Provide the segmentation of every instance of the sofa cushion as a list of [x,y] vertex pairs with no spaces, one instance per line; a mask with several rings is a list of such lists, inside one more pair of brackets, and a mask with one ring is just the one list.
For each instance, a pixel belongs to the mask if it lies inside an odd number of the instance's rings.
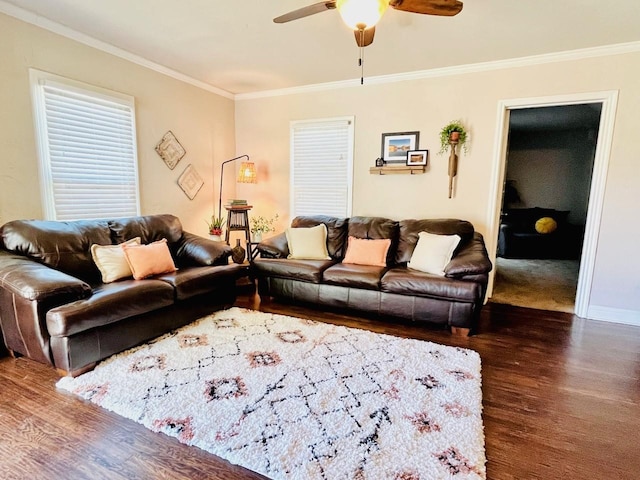
[[341,259],[344,255],[346,246],[348,219],[319,215],[314,216],[302,216],[296,217],[292,220],[291,227],[298,228],[312,227],[322,223],[327,227],[327,249],[330,256],[334,259]]
[[109,220],[108,225],[111,233],[112,241],[108,243],[120,244],[129,238],[140,237],[143,244],[148,244],[166,238],[170,247],[181,239],[183,232],[181,222],[177,217],[168,214],[154,215]]
[[419,296],[431,297],[456,301],[474,302],[483,295],[481,285],[475,282],[466,281],[443,277],[410,269],[403,267],[396,267],[386,272],[381,280],[381,288],[383,292]]
[[369,265],[376,266],[387,266],[387,256],[391,241],[390,239],[359,239],[355,237],[349,236],[346,253],[342,263],[347,264]]
[[417,242],[419,233],[423,231],[428,233],[440,235],[458,235],[462,238],[457,249],[458,251],[473,238],[474,228],[470,222],[462,220],[452,219],[427,219],[421,220],[409,219],[399,221],[399,240],[395,258],[395,263],[406,265],[410,260]]
[[450,261],[457,246],[461,240],[459,235],[438,235],[425,232],[420,232],[418,241],[408,264],[409,268],[442,276],[446,275],[444,270]]
[[252,262],[252,267],[259,276],[270,276],[284,278],[289,278],[306,282],[316,283],[320,283],[323,271],[335,264],[335,260],[302,260],[274,258],[257,258]]
[[239,264],[229,264],[229,265],[189,267],[155,277],[154,280],[160,280],[168,283],[174,287],[176,300],[183,300],[212,291],[218,285],[233,285],[238,277],[245,273],[247,267]]
[[86,299],[80,300],[51,309],[46,315],[47,328],[51,336],[67,336],[90,329],[120,321],[174,304],[174,288],[169,284],[159,280],[151,279],[142,281],[128,280],[101,285],[94,288],[93,295]]
[[301,227],[297,228],[291,227],[285,231],[289,250],[288,258],[293,259],[326,260],[330,259],[327,249],[327,229],[324,224],[320,224],[313,227]]
[[387,270],[385,266],[360,265],[339,263],[330,267],[323,272],[323,282],[327,284],[353,288],[358,288],[372,290],[378,290],[380,287],[380,281],[382,277]]
[[[101,273],[103,283],[109,283],[124,278],[131,277],[133,274],[125,256],[124,250],[118,245],[101,245],[93,244],[91,247],[91,254],[95,264]],[[125,242],[122,244],[131,244],[140,245],[140,238],[136,237]]]
[[98,220],[86,221],[77,221],[17,220],[6,223],[1,227],[0,234],[4,247],[8,251],[23,255],[48,266],[89,283],[99,283],[101,277],[98,269],[93,261],[90,250],[92,244],[108,245],[112,243],[107,221]]
[[176,270],[176,268],[168,248],[166,238],[146,245],[138,245],[126,243],[121,244],[124,254],[133,274],[134,279],[140,280],[150,276],[155,275],[172,272]]

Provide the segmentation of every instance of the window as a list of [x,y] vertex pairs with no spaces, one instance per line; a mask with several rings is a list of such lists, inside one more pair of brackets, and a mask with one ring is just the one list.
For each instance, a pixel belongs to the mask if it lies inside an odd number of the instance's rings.
[[139,215],[139,202],[134,102],[132,97],[76,82],[62,77],[31,69],[30,74],[36,126],[36,134],[39,150],[41,192],[45,218],[55,220],[98,219]]
[[353,117],[343,117],[330,119],[292,122],[291,127],[291,216],[323,214],[338,217],[347,217],[351,216],[352,200],[352,186],[354,123]]

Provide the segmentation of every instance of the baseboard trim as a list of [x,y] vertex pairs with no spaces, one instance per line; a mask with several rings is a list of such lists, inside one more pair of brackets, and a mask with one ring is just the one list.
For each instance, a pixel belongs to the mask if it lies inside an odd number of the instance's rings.
[[590,319],[623,324],[636,326],[640,326],[640,311],[629,310],[598,306],[588,306],[587,318]]

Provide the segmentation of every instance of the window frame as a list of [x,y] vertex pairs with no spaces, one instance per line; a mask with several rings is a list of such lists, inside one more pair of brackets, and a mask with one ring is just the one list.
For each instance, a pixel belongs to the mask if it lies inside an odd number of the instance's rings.
[[[63,89],[69,92],[121,105],[129,109],[131,122],[131,130],[130,134],[132,154],[133,180],[135,187],[135,204],[136,216],[140,216],[140,193],[135,102],[134,97],[40,70],[30,68],[29,73],[38,161],[39,179],[42,209],[44,218],[48,220],[58,220],[54,193],[50,145],[49,141],[44,89],[46,85]],[[113,214],[106,214],[106,216],[97,218],[111,218],[124,215]]]
[[[355,131],[355,116],[342,116],[338,117],[333,117],[290,121],[290,203],[290,212],[293,219],[296,215],[295,203],[295,130],[301,126],[320,126],[326,124],[342,122],[346,122],[348,130],[347,162],[345,184],[347,190],[346,197],[346,211],[344,217],[348,218],[352,216],[353,201],[354,159]],[[327,212],[317,212],[318,215],[322,214],[326,216]]]

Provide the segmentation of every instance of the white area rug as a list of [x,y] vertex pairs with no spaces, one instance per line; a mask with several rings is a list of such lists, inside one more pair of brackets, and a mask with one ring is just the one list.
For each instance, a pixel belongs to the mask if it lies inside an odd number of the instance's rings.
[[475,351],[261,312],[232,308],[205,318],[143,346],[115,356],[98,365],[95,370],[78,377],[61,379],[56,385],[141,424],[154,431],[164,433],[274,479],[394,479],[399,480],[486,479],[482,407],[480,357]]

